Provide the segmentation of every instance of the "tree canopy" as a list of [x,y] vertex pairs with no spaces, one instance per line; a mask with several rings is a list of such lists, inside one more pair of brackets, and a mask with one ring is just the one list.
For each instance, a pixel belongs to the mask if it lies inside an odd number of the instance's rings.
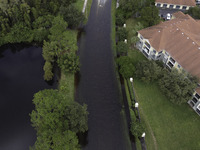
[[126,56],[122,56],[118,58],[117,61],[117,62],[119,66],[119,70],[120,74],[125,78],[129,78],[134,76],[133,75],[135,71],[135,66],[134,68],[133,62],[130,57]]
[[88,113],[86,104],[82,106],[76,102],[70,99],[65,95],[57,90],[49,89],[45,89],[47,90],[40,91],[34,95],[33,101],[35,108],[30,115],[31,117],[32,126],[36,129],[38,138],[34,146],[36,150],[41,150],[41,149],[45,150],[54,149],[60,150],[61,149],[67,149],[71,150],[71,148],[75,149],[79,149],[78,141],[76,133],[80,132],[84,132],[88,130],[87,123],[87,117]]
[[196,88],[197,84],[189,79],[188,77],[180,73],[176,70],[172,70],[172,72],[165,72],[162,77],[162,78],[159,79],[159,85],[162,92],[168,97],[170,101],[176,104],[181,104],[186,102],[191,98],[195,88]]

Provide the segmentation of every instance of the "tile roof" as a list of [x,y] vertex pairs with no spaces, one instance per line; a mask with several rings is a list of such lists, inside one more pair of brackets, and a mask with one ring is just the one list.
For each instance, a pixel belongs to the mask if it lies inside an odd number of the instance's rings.
[[196,6],[196,4],[195,0],[157,0],[154,2],[159,3],[173,4],[183,5],[188,6]]
[[173,14],[177,17],[174,19],[169,21],[163,22],[157,25],[138,31],[144,38],[148,39],[152,47],[153,47],[158,51],[166,50],[183,68],[190,73],[200,78],[200,21],[197,21],[188,15],[184,15],[181,11],[182,15],[179,13],[181,12]]

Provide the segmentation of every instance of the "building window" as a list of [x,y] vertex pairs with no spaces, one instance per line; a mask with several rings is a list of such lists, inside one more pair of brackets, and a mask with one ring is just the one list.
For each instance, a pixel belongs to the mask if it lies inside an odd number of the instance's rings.
[[192,100],[194,103],[195,104],[196,104],[198,100],[194,97],[193,96]]
[[174,65],[175,61],[172,57],[171,58],[170,56],[170,60]]
[[186,10],[187,6],[183,6],[182,9],[185,10]]
[[151,46],[150,45],[147,41],[145,41],[145,45],[150,49]]
[[163,7],[166,8],[167,8],[167,4],[163,4]]
[[170,70],[173,66],[173,65],[170,61],[167,63],[170,68]]
[[172,9],[174,6],[175,5],[171,5],[168,7]]
[[180,70],[181,67],[178,63],[178,67]]
[[199,93],[198,95],[196,92],[195,97],[198,99],[200,99]]
[[161,7],[161,4],[159,3],[157,3],[157,7]]
[[156,53],[156,50],[154,48],[153,53]]
[[180,6],[178,5],[176,5],[176,9],[180,9]]

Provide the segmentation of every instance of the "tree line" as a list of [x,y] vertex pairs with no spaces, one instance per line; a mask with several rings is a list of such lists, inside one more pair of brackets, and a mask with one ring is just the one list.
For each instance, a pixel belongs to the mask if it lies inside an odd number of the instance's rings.
[[[190,99],[192,98],[192,94],[194,93],[194,89],[197,87],[198,79],[185,72],[185,73],[180,72],[176,69],[172,69],[171,71],[168,70],[164,67],[163,66],[161,62],[157,62],[146,60],[142,60],[136,63],[134,60],[127,56],[122,56],[116,60],[118,63],[120,67],[119,73],[120,72],[124,78],[128,78],[133,77],[137,78],[142,81],[148,83],[157,82],[159,86],[161,91],[167,96],[169,100],[175,104],[179,104],[179,105],[186,102]],[[127,63],[128,64],[131,68],[127,67]]]
[[[45,61],[44,68],[44,80],[51,80],[53,77],[53,65],[57,63],[61,70],[66,74],[72,74],[79,70],[79,59],[75,52],[78,50],[77,43],[77,32],[76,30],[81,22],[85,19],[83,13],[76,8],[74,4],[77,0],[2,0],[0,3],[0,45],[16,43],[27,43],[41,45],[43,46],[43,50],[42,54]],[[60,90],[47,89],[38,92],[34,96],[33,102],[35,106],[35,110],[30,114],[32,125],[37,132],[37,139],[33,147],[30,147],[31,150],[48,150],[50,149],[59,150],[63,149],[68,150],[79,150],[80,148],[77,133],[84,132],[88,130],[87,122],[88,118],[87,105],[82,106],[73,100],[68,93],[65,93]]]
[[[75,0],[10,0],[0,1],[0,46],[5,44],[16,43],[32,43],[43,44],[43,56],[45,60],[44,71],[45,71],[44,78],[46,80],[51,80],[53,77],[52,69],[55,62],[57,62],[60,67],[66,71],[70,72],[74,72],[78,70],[78,58],[74,54],[77,49],[76,42],[76,32],[70,29],[76,29],[83,20],[85,19],[83,14],[74,6]],[[62,63],[68,64],[64,67]],[[65,58],[68,61],[64,61]]]

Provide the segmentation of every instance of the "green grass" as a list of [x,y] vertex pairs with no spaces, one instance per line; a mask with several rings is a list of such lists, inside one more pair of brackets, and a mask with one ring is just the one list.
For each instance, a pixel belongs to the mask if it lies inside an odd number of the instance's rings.
[[115,22],[115,18],[116,4],[116,0],[112,0],[111,16],[112,20],[112,24],[111,29],[112,27],[111,34],[112,44],[112,48],[114,56],[115,58],[117,56],[116,47],[116,42],[115,38],[116,36],[116,32],[115,27],[116,29]]
[[[135,79],[134,84],[135,90],[137,95],[137,99],[139,103],[139,105],[141,116],[146,127],[148,132],[147,133],[150,137],[146,137],[146,141],[148,150],[157,150],[155,149],[162,150],[199,150],[200,148],[199,133],[200,119],[198,115],[190,108],[188,104],[180,105],[182,106],[172,104],[161,92],[157,84],[155,83],[150,84],[146,84],[140,81],[136,80]],[[152,146],[152,139],[155,144]],[[154,139],[152,135],[156,136],[154,141]],[[157,148],[155,147],[157,142]]]
[[60,92],[64,92],[66,95],[68,97],[72,100],[74,100],[74,74],[69,74],[71,73],[67,74],[61,73],[61,76],[59,82],[59,90]]

